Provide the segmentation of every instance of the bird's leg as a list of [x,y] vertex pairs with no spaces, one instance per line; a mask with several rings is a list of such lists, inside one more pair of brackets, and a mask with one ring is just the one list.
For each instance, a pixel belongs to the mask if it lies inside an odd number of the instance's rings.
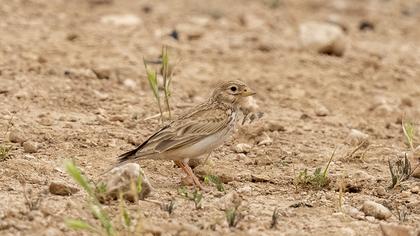
[[185,173],[193,180],[194,185],[202,189],[204,188],[201,184],[199,180],[195,175],[192,170],[189,166],[188,164],[183,161],[174,161],[176,165],[177,165],[181,168],[182,168]]
[[204,164],[206,164],[212,153],[212,151],[210,151],[207,156],[204,162]]

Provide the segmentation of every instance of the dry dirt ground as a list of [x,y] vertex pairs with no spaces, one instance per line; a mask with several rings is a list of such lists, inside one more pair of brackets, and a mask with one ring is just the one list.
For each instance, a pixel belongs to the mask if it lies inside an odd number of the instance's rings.
[[[142,233],[159,235],[381,235],[380,223],[402,224],[413,231],[420,226],[420,209],[419,180],[412,178],[393,189],[389,189],[390,177],[387,160],[396,160],[401,152],[407,150],[400,124],[402,115],[418,122],[420,107],[420,5],[418,1],[377,0],[367,1],[318,0],[314,1],[270,0],[195,1],[191,0],[162,1],[2,0],[0,6],[0,127],[2,146],[12,146],[9,159],[0,161],[0,235],[69,235],[90,234],[69,229],[64,222],[67,218],[82,218],[96,224],[86,204],[86,195],[82,190],[70,196],[51,195],[47,189],[51,182],[60,181],[80,189],[64,171],[63,160],[73,159],[87,177],[94,180],[116,161],[115,157],[142,141],[158,127],[158,119],[143,119],[157,114],[158,110],[147,82],[142,59],[158,58],[163,43],[169,45],[171,58],[181,60],[174,77],[172,102],[177,112],[203,101],[217,82],[232,79],[242,79],[257,91],[256,100],[265,117],[252,124],[241,127],[228,143],[213,153],[210,171],[225,181],[225,192],[219,192],[213,185],[204,193],[201,210],[178,194],[184,174],[170,162],[145,161],[140,163],[155,189],[148,200],[126,205],[141,220]],[[299,44],[298,24],[313,21],[333,21],[346,29],[348,47],[343,57],[324,55],[302,49]],[[340,210],[340,198],[343,206],[359,207],[368,199],[388,207],[394,215],[385,221],[369,217],[354,218]],[[336,153],[329,169],[330,185],[319,189],[294,184],[295,177],[306,168],[310,174],[317,167],[324,167],[336,147]],[[223,207],[235,191],[242,200],[238,210],[243,217],[235,227],[228,227]],[[355,148],[347,138],[352,128],[369,135],[369,145],[348,156]],[[11,133],[39,145],[34,153],[25,153],[22,144],[8,142]],[[175,200],[175,210],[171,215],[154,202],[167,202]],[[239,142],[253,146],[248,154],[238,154],[233,150]],[[118,203],[112,203],[107,209],[118,225]],[[359,23],[366,19],[374,25],[374,29],[359,30]],[[273,209],[279,209],[278,225],[271,229]],[[114,22],[112,16],[131,15],[122,25]],[[273,143],[257,145],[267,134]],[[179,35],[178,41],[168,35],[175,29]]]

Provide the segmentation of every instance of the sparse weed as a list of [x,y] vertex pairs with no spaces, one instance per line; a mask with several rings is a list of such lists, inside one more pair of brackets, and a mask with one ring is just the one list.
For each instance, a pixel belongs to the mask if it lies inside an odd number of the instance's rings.
[[[101,184],[95,187],[93,187],[86,177],[81,172],[79,168],[71,161],[66,161],[65,166],[67,172],[79,186],[81,186],[88,195],[87,201],[91,213],[94,217],[95,221],[100,221],[97,225],[89,223],[87,220],[79,219],[70,219],[66,220],[66,225],[70,228],[76,230],[83,230],[100,235],[106,235],[111,236],[116,235],[118,230],[117,226],[113,224],[113,221],[109,215],[104,209],[100,201],[107,191],[107,188],[105,184]],[[135,235],[140,232],[141,229],[139,221],[138,221],[133,233],[133,221],[129,211],[128,210],[124,200],[124,194],[120,192],[119,199],[119,209],[120,221],[126,235],[131,233]],[[141,191],[141,181],[132,181],[131,187],[130,191]],[[137,197],[137,194],[133,195]]]
[[414,127],[413,123],[409,122],[406,122],[402,121],[402,126],[403,132],[409,147],[411,151],[414,151],[414,147],[413,143],[415,130]]
[[397,209],[398,218],[400,222],[405,222],[410,214],[410,210],[404,205],[401,207],[397,207],[396,211]]
[[169,57],[166,46],[163,46],[162,49],[162,55],[161,53],[162,61],[161,74],[163,78],[163,83],[164,95],[166,107],[166,109],[168,113],[169,119],[171,119],[171,110],[169,102],[169,99],[171,95],[170,88],[172,77],[172,71],[169,64]]
[[174,200],[171,200],[167,203],[162,204],[162,210],[166,211],[167,212],[171,215],[173,212],[175,208],[176,207],[175,202]]
[[150,87],[156,100],[157,101],[161,120],[163,120],[163,113],[160,99],[159,88],[157,77],[157,72],[153,70],[148,68],[146,61],[144,59],[144,65],[146,70],[147,76],[147,78],[149,82]]
[[243,216],[239,212],[237,207],[233,208],[231,208],[226,210],[225,213],[227,222],[230,228],[231,227],[236,227],[238,223],[239,223]]
[[[166,111],[168,114],[168,118],[171,119],[171,106],[170,108],[171,87],[173,67],[169,64],[169,56],[168,51],[166,46],[162,46],[161,60],[160,65],[161,63],[160,74],[163,79],[163,94]],[[147,78],[149,82],[150,87],[158,104],[160,115],[161,121],[165,120],[164,119],[164,112],[162,107],[161,96],[159,89],[159,84],[157,71],[150,69],[147,65],[148,62],[145,59],[143,60],[147,75]]]
[[405,154],[404,161],[400,159],[393,163],[389,160],[388,161],[389,168],[391,176],[391,184],[390,188],[393,188],[409,178],[412,174],[414,170],[412,172],[411,165],[411,164],[407,157],[407,154]]
[[105,212],[96,195],[94,189],[88,181],[82,174],[78,167],[71,161],[67,161],[65,164],[66,171],[73,179],[77,184],[83,188],[88,195],[88,200],[89,208],[94,217],[99,220],[101,226],[94,226],[84,220],[80,219],[75,220],[73,219],[65,221],[70,228],[77,230],[86,230],[109,236],[115,235],[115,230],[109,217],[107,213]]
[[10,155],[11,146],[7,146],[4,144],[0,144],[0,162],[4,161],[8,159],[9,159]]
[[279,217],[279,212],[278,208],[275,208],[272,215],[272,218],[270,226],[271,229],[277,228]]
[[[400,159],[395,162],[388,160],[388,164],[390,172],[391,178],[391,183],[390,188],[393,188],[397,186],[402,182],[409,179],[419,165],[415,166],[413,170],[411,164],[407,156],[407,153],[404,153],[404,160]],[[415,154],[414,141],[415,128],[412,122],[406,122],[402,121],[401,126],[406,140],[411,153]]]
[[14,117],[13,114],[10,118],[6,127],[6,129],[3,134],[0,141],[0,162],[4,161],[10,158],[11,157],[10,152],[12,148],[12,146],[10,145],[6,145],[6,136],[9,131],[11,126],[12,126],[12,122]]
[[201,205],[203,197],[203,194],[199,191],[196,188],[192,193],[188,191],[185,187],[182,187],[178,189],[178,193],[183,197],[194,202],[195,206],[196,209],[200,209],[202,207]]
[[204,178],[204,182],[207,184],[211,183],[215,184],[216,187],[218,191],[223,192],[225,191],[223,183],[218,176],[212,175],[206,175]]
[[322,188],[329,185],[330,181],[331,181],[329,177],[328,176],[328,170],[331,162],[335,154],[336,149],[335,149],[332,154],[324,170],[323,171],[321,167],[316,168],[313,174],[312,175],[308,174],[308,173],[307,169],[305,169],[299,173],[299,175],[295,178],[294,183],[296,185],[302,185],[309,186],[317,188]]
[[38,210],[44,198],[44,194],[42,193],[35,194],[32,189],[26,189],[26,185],[22,180],[21,183],[23,189],[23,193],[25,200],[25,204],[28,208],[29,211]]

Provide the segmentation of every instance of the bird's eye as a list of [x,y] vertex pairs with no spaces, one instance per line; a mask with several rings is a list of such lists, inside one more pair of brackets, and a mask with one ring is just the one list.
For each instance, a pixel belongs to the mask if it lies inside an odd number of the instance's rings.
[[231,85],[230,90],[233,92],[237,91],[237,87],[236,86],[232,86]]

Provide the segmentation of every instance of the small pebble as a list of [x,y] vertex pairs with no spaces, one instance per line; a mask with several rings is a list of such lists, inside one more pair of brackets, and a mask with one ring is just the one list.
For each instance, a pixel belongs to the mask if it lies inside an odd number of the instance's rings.
[[345,213],[353,218],[361,220],[365,218],[365,214],[356,208],[348,205],[344,205],[342,208],[344,212]]
[[38,143],[31,141],[25,141],[22,145],[25,153],[36,153],[38,151],[38,147],[39,147]]
[[22,143],[27,140],[27,139],[23,133],[17,130],[12,130],[9,134],[9,141],[13,143]]
[[392,215],[391,211],[387,208],[381,204],[377,203],[373,201],[368,200],[363,203],[362,211],[368,216],[372,216],[376,218],[381,220],[385,220],[391,217]]
[[126,79],[123,81],[123,85],[128,88],[128,89],[133,90],[137,87],[137,84],[134,80],[130,79]]
[[329,115],[329,111],[325,106],[318,104],[315,108],[315,114],[318,116],[325,116]]
[[264,131],[263,135],[258,138],[257,143],[257,144],[261,146],[262,145],[270,145],[274,142],[273,141]]
[[251,150],[251,145],[244,143],[240,143],[236,145],[234,149],[235,152],[238,153],[249,153]]
[[49,186],[49,190],[51,194],[53,194],[63,196],[68,196],[73,194],[79,191],[79,189],[69,186],[63,183],[56,182],[52,182]]
[[346,49],[348,44],[346,35],[341,27],[335,24],[328,23],[322,22],[304,22],[299,27],[299,33],[300,41],[304,49],[311,50],[323,54],[338,56],[342,56]]

